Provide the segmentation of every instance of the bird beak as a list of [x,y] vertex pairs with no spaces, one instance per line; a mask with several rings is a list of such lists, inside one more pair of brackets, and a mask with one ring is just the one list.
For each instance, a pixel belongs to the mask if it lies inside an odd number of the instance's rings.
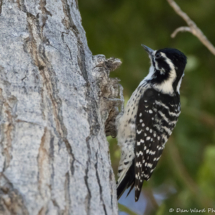
[[141,46],[142,46],[149,55],[151,57],[154,51],[155,50],[153,50],[150,48],[142,44]]

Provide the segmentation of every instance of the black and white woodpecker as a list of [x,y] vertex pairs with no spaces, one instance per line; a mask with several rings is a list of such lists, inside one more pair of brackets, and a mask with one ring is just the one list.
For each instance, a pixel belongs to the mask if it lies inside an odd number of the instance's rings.
[[148,75],[142,80],[137,88],[133,93],[126,106],[123,114],[119,115],[116,120],[118,144],[121,149],[121,157],[118,169],[117,194],[119,200],[125,189],[130,188],[128,195],[134,186],[135,189],[135,201],[138,201],[144,180],[149,180],[160,158],[165,145],[173,130],[176,124],[181,111],[180,104],[180,88],[187,60],[185,55],[177,49],[168,48],[157,50],[153,50],[146,46],[142,45],[148,54],[151,62],[151,66]]

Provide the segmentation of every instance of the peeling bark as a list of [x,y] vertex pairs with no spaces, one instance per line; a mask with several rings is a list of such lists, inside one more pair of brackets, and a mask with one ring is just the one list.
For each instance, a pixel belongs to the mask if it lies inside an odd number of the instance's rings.
[[81,19],[76,0],[61,0],[56,1],[46,0],[26,1],[22,0],[14,1],[0,1],[0,142],[0,214],[41,215],[48,214],[52,215],[87,214],[117,214],[117,206],[115,180],[111,165],[106,135],[116,136],[115,119],[123,105],[122,87],[118,84],[119,80],[109,78],[109,73],[121,65],[121,60],[113,58],[106,59],[104,55],[93,56],[88,47],[84,30],[81,24]]

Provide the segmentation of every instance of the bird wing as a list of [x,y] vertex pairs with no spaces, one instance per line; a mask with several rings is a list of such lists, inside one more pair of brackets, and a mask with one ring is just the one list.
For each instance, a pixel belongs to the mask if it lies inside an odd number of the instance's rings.
[[135,160],[134,164],[135,168],[135,181],[134,185],[135,189],[135,201],[138,201],[142,186],[144,180],[149,180],[154,169],[160,157],[163,150],[162,143],[161,127],[161,123],[159,115],[157,110],[157,106],[155,102],[158,99],[156,93],[154,93],[154,90],[148,89],[143,95],[140,99],[137,113],[136,122],[136,131],[135,154]]

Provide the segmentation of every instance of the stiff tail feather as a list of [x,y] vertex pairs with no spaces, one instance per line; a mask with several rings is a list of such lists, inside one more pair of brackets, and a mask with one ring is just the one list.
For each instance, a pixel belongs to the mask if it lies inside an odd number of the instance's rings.
[[127,195],[129,194],[134,186],[135,177],[135,173],[134,160],[133,160],[132,164],[129,168],[127,172],[124,174],[123,174],[124,176],[119,178],[119,180],[117,182],[117,199],[119,199],[121,197],[125,190],[131,186],[131,187]]

